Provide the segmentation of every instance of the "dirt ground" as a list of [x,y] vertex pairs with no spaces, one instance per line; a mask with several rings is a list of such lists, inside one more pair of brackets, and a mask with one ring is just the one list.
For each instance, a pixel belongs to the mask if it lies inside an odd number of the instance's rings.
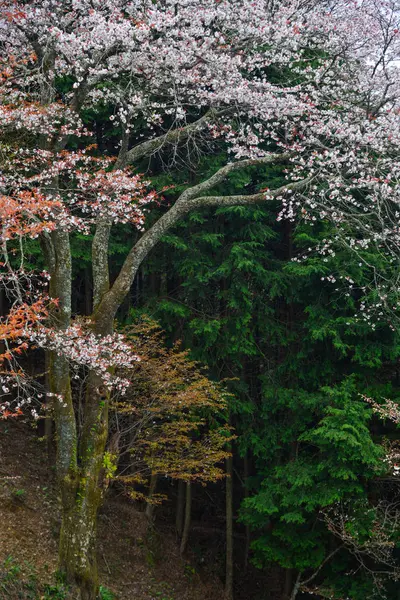
[[[216,575],[205,567],[200,569],[189,554],[184,560],[180,557],[177,541],[171,527],[160,525],[149,531],[144,514],[125,498],[112,489],[99,516],[98,557],[101,583],[114,593],[119,600],[219,600],[223,595],[222,584]],[[57,541],[60,524],[54,469],[49,463],[44,442],[30,426],[20,421],[0,421],[0,565],[10,556],[21,568],[22,574],[35,572],[43,581],[50,581],[57,568]]]

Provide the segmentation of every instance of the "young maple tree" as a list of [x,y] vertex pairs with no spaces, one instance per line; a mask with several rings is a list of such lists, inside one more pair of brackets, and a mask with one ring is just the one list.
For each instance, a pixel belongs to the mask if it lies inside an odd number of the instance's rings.
[[177,343],[173,348],[166,348],[164,337],[158,325],[147,317],[141,317],[134,325],[125,329],[125,335],[142,359],[130,367],[121,369],[123,378],[136,382],[110,406],[118,417],[116,430],[119,434],[119,445],[121,454],[130,454],[128,463],[131,472],[137,472],[140,479],[149,474],[162,474],[182,481],[216,481],[225,475],[219,464],[230,455],[225,447],[232,437],[229,426],[224,421],[229,395],[220,384],[211,381],[195,362],[189,358],[188,351],[182,350]]
[[[227,391],[219,384],[210,380],[196,362],[190,359],[188,351],[176,344],[171,348],[166,348],[164,336],[158,325],[146,316],[142,316],[137,322],[124,330],[125,336],[142,358],[131,367],[121,369],[122,377],[134,382],[123,396],[116,397],[111,403],[110,442],[107,447],[107,455],[111,468],[108,478],[122,486],[129,497],[147,501],[146,515],[152,522],[154,506],[166,498],[163,490],[157,491],[157,481],[161,476],[180,481],[179,491],[183,493],[182,483],[200,482],[203,486],[208,482],[214,482],[224,477],[223,461],[230,456],[227,447],[233,437],[230,428],[226,422],[227,406],[230,397]],[[183,505],[177,512],[177,519],[183,517]],[[149,485],[148,495],[143,492],[148,481]]]
[[[1,141],[0,210],[3,256],[1,280],[12,308],[2,325],[10,341],[4,360],[14,359],[30,344],[48,349],[50,394],[53,399],[57,438],[57,468],[62,501],[60,566],[83,600],[93,600],[98,588],[95,557],[97,512],[103,497],[102,473],[108,430],[108,407],[111,390],[123,391],[129,383],[113,371],[133,365],[138,358],[121,336],[112,333],[115,316],[130,288],[141,263],[170,227],[198,208],[275,202],[278,218],[330,221],[336,234],[316,249],[328,257],[344,246],[352,251],[372,284],[357,291],[361,317],[370,320],[394,315],[398,309],[397,288],[399,247],[400,103],[398,68],[400,37],[398,0],[19,0],[3,0],[0,6],[0,128]],[[183,160],[192,163],[200,153],[226,150],[226,164],[205,180],[199,176],[151,226],[146,226],[146,214],[158,196],[135,170],[157,153],[169,166]],[[93,315],[82,321],[71,311],[72,281],[71,235],[92,232]],[[283,187],[234,196],[212,194],[233,172],[267,164],[279,164],[286,170],[287,184]],[[143,233],[129,251],[115,281],[111,284],[108,271],[109,243],[112,226],[127,222]],[[106,107],[120,139],[115,156],[103,156],[93,144],[95,136],[83,123],[88,110],[99,114]],[[23,238],[40,238],[49,279],[49,290],[40,292],[40,274],[29,273],[24,266]],[[71,387],[71,363],[84,365],[88,372],[82,425],[78,427]],[[2,410],[13,412],[8,378],[21,378],[14,362],[2,373]]]

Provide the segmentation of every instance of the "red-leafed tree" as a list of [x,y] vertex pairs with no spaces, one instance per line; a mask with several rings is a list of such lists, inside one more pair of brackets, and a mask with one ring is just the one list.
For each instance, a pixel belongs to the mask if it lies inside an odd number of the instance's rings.
[[[60,566],[85,600],[95,598],[97,587],[95,551],[97,510],[102,500],[102,468],[108,429],[109,390],[123,391],[128,383],[114,372],[114,368],[131,366],[137,358],[124,339],[113,333],[114,318],[129,290],[141,263],[167,230],[191,211],[202,207],[279,202],[278,218],[330,221],[334,235],[317,249],[328,257],[343,245],[362,262],[375,290],[375,304],[361,304],[367,319],[396,312],[399,246],[400,104],[398,0],[308,0],[3,0],[0,5],[0,129],[1,141],[0,209],[3,259],[1,279],[13,308],[1,326],[9,343],[2,365],[4,411],[13,412],[8,378],[22,379],[15,364],[3,365],[29,344],[48,348],[50,381],[57,432],[57,467],[62,499]],[[159,152],[171,164],[177,155],[191,159],[194,153],[227,150],[227,163],[211,176],[187,188],[150,228],[144,218],[156,196],[134,169],[139,162]],[[72,282],[71,237],[77,232],[92,232],[93,315],[85,321],[76,320],[71,310]],[[279,163],[286,168],[287,184],[282,188],[234,196],[212,195],[216,187],[238,169]],[[111,118],[121,132],[117,156],[103,158],[93,146],[94,135],[81,122],[85,110],[99,111],[105,105],[111,109]],[[129,223],[143,233],[128,253],[119,274],[111,286],[108,272],[109,238],[114,223]],[[40,274],[26,273],[22,255],[18,269],[9,249],[16,251],[25,236],[40,238],[50,280],[47,293],[40,292]],[[70,362],[88,368],[82,430],[78,429],[71,389]],[[369,262],[367,249],[380,258],[381,269]]]

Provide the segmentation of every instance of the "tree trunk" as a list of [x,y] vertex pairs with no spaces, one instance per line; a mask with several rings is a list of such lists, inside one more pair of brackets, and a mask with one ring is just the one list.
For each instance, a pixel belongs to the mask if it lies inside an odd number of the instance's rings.
[[285,571],[284,588],[284,600],[290,600],[292,591],[293,591],[293,576],[294,574],[293,569],[289,568],[288,567]]
[[233,476],[233,462],[232,455],[226,459],[226,470],[227,474],[226,481],[226,568],[225,591],[225,596],[227,600],[232,600],[233,596]]
[[103,481],[103,462],[108,430],[108,393],[103,386],[99,376],[90,371],[88,378],[84,420],[77,465],[74,471],[70,469],[60,483],[62,496],[62,522],[59,551],[60,571],[65,575],[67,583],[78,589],[78,600],[95,600],[98,592],[98,580],[96,554],[96,527],[98,510],[102,503],[104,490]]
[[86,267],[84,278],[84,295],[85,315],[91,315],[92,311],[92,302],[93,292],[91,282],[90,273],[90,269]]
[[152,473],[150,479],[150,483],[148,497],[150,501],[146,504],[145,514],[148,520],[149,524],[153,524],[155,516],[155,506],[152,502],[152,498],[154,495],[156,490],[158,475]]
[[182,535],[184,520],[185,496],[185,485],[184,481],[180,480],[178,482],[178,493],[176,511],[176,521],[175,523],[178,536],[181,537]]
[[[81,446],[78,452],[77,426],[72,396],[69,364],[66,358],[53,351],[48,356],[48,383],[54,408],[57,448],[56,464],[61,500],[62,525],[59,546],[59,569],[66,577],[66,582],[76,588],[76,598],[80,600],[95,600],[98,590],[95,541],[97,512],[101,501],[100,477],[107,434],[107,394],[99,393],[99,378],[93,373],[89,373],[85,409],[85,423],[81,438]],[[65,330],[70,325],[71,313],[72,281],[70,240],[67,232],[58,231],[52,233],[51,238],[46,240],[46,257],[51,275],[50,286],[50,296],[58,300],[58,305],[52,310],[51,318],[54,329]]]
[[67,583],[73,587],[77,600],[96,600],[98,591],[98,579],[96,555],[96,528],[97,512],[99,504],[88,496],[86,490],[81,488],[86,486],[81,479],[83,486],[73,487],[75,491],[71,490],[74,497],[71,506],[63,508],[62,521],[60,536],[59,554],[60,570],[65,577]]
[[[45,408],[45,415],[44,432],[46,443],[47,456],[50,464],[54,461],[53,452],[53,403],[51,397],[46,399]],[[45,387],[46,393],[50,392],[50,379],[49,375],[50,363],[50,353],[46,349],[45,354]]]
[[301,582],[301,573],[300,571],[297,577],[292,592],[290,596],[290,600],[296,600],[299,590],[300,592]]
[[[50,388],[63,399],[55,398],[55,413],[57,440],[57,467],[62,503],[62,521],[59,546],[59,569],[64,575],[67,583],[73,587],[77,600],[93,600],[97,599],[99,584],[98,579],[96,553],[96,536],[97,514],[102,502],[104,492],[103,462],[108,433],[108,417],[109,393],[96,373],[92,371],[88,373],[80,441],[78,446],[77,425],[71,391],[68,363],[64,358],[52,353],[50,364]],[[55,254],[57,261],[51,281],[53,298],[61,298],[59,314],[55,320],[58,325],[64,328],[68,326],[67,312],[64,307],[68,305],[70,317],[71,311],[71,266],[69,242],[62,233],[56,233],[54,237]],[[94,279],[94,303],[98,302],[98,298],[108,289],[108,270],[106,251],[110,227],[109,223],[102,223],[98,230],[94,243],[95,256],[93,261]],[[102,335],[112,333],[113,320],[104,318],[101,323],[93,321],[93,332]]]
[[[248,483],[250,471],[249,464],[249,458],[248,451],[247,449],[244,458],[244,481],[245,485],[244,490],[244,496],[246,500],[249,496],[249,492]],[[246,541],[245,545],[244,558],[244,569],[246,573],[248,567],[250,548],[251,539],[250,534],[250,528],[248,524],[246,524],[245,529]]]
[[191,521],[191,512],[192,498],[191,483],[189,480],[186,484],[186,496],[185,513],[184,526],[183,530],[181,543],[180,548],[180,554],[182,555],[185,553],[188,541],[190,529]]

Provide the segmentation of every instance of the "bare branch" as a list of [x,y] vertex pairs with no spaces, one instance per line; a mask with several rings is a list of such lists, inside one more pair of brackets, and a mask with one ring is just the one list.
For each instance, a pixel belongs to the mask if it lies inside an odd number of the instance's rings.
[[243,160],[226,165],[220,169],[208,179],[190,188],[181,194],[179,201],[181,202],[196,198],[212,189],[227,178],[229,174],[240,169],[243,169],[252,166],[275,163],[274,164],[287,161],[292,156],[288,153],[283,154],[270,154],[264,157]]
[[343,543],[335,549],[329,554],[327,555],[313,574],[303,581],[300,581],[300,587],[309,583],[314,580],[325,565],[326,564],[343,548],[345,547]]
[[162,149],[165,144],[178,144],[184,142],[193,134],[203,129],[211,122],[226,112],[227,111],[219,111],[211,109],[202,117],[196,121],[182,128],[172,129],[163,135],[153,139],[144,142],[136,146],[126,153],[124,157],[124,164],[119,166],[125,166],[129,164],[132,164],[144,157],[149,157],[158,151]]

